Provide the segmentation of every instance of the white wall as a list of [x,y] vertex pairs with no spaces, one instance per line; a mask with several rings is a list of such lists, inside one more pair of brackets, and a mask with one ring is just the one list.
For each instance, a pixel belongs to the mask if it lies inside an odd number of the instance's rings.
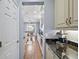
[[44,21],[44,27],[45,33],[49,31],[54,29],[54,0],[45,0],[45,8]]
[[46,33],[48,31],[53,30],[55,25],[54,24],[54,0],[23,0],[23,2],[44,2],[45,9],[44,10],[45,14],[44,12],[44,21],[43,19],[44,25],[44,32]]
[[57,35],[55,34],[61,30],[52,30],[46,33],[45,34],[45,38],[50,39],[58,39]]
[[78,42],[78,31],[76,30],[68,30],[65,32],[69,35],[67,35],[67,39],[73,42],[79,43]]

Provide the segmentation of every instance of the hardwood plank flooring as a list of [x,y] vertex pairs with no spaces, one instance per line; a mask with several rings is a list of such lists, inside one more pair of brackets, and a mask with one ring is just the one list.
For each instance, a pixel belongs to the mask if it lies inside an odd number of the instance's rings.
[[[30,37],[26,38],[25,39],[25,44],[24,45],[25,49],[24,52],[25,50],[24,55],[24,59],[42,59],[42,54],[40,50],[39,43],[38,45],[37,38],[36,40],[34,36],[33,35],[32,40]],[[31,40],[30,41],[30,39],[31,39]]]

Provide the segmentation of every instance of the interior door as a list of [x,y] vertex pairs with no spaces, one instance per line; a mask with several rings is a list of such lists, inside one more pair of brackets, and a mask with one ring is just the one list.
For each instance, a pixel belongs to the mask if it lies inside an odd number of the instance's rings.
[[[14,16],[12,14],[7,12],[6,10],[6,6],[9,7],[7,3],[9,1],[7,0],[0,0],[0,9],[1,7],[0,12],[0,43],[1,41],[0,46],[0,59],[19,59],[19,45],[18,40],[19,40],[18,36],[18,32],[17,28],[20,28],[18,27],[17,26],[18,22],[16,21],[17,19],[14,20],[13,17],[10,16]],[[8,9],[8,11],[9,11],[9,10]],[[11,10],[10,9],[10,11],[11,11]],[[16,9],[16,11],[17,11],[17,10]],[[13,11],[12,10],[12,12],[13,12]]]
[[[0,42],[2,43],[0,49],[0,59],[19,59],[19,46],[17,32],[16,27],[15,23],[16,25],[16,22],[12,22],[11,19],[8,18],[8,21],[6,17],[6,19],[1,20],[3,21],[0,20],[0,24],[3,26],[0,26],[1,30],[0,31]],[[9,22],[9,20],[10,20],[10,21]],[[4,24],[5,24],[5,25],[4,26]]]

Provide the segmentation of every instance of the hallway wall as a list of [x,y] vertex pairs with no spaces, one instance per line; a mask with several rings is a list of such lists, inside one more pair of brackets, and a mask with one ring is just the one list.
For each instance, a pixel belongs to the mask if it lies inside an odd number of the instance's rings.
[[44,21],[44,33],[48,32],[49,31],[54,29],[54,0],[45,0],[45,8]]

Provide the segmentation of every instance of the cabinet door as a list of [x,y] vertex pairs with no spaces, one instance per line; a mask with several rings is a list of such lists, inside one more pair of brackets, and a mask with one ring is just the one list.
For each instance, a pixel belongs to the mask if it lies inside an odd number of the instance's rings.
[[72,10],[72,26],[77,27],[78,27],[78,0],[72,0],[72,4],[73,2],[72,7],[73,5]]
[[46,59],[53,59],[53,53],[52,52],[49,48],[49,47],[46,46]]
[[66,20],[68,17],[68,0],[55,0],[55,26],[58,27],[66,27],[67,25],[66,24]]
[[[70,15],[69,10],[69,0],[64,0],[64,19],[66,27],[68,27],[68,23],[69,13]],[[65,26],[64,25],[64,27],[65,27]]]
[[68,26],[70,27],[74,27],[72,28],[76,27],[77,29],[78,23],[78,0],[68,0]]

